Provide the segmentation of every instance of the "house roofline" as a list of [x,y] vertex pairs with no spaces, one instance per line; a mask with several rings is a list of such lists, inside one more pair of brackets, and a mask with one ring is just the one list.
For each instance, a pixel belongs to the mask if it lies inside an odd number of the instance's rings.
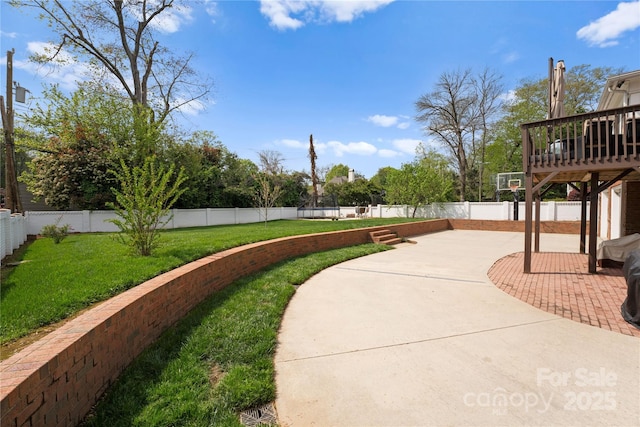
[[610,89],[620,88],[623,84],[629,80],[640,79],[640,70],[634,70],[636,71],[627,72],[622,74],[611,76],[607,79],[596,110],[601,110],[606,109],[611,107],[607,104],[613,96],[615,92],[610,91]]

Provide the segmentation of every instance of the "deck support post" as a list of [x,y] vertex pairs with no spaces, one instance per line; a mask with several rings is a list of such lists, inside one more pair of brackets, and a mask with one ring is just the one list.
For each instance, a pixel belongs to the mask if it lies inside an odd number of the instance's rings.
[[589,273],[596,273],[596,261],[597,239],[597,230],[598,198],[598,190],[597,192],[599,177],[599,173],[594,171],[591,175],[591,185],[589,201],[590,201],[589,248],[589,261],[588,265]]
[[541,195],[540,190],[534,194],[535,200],[535,224],[534,228],[535,232],[534,237],[534,252],[539,254],[540,250],[540,219],[541,199]]
[[533,176],[529,173],[525,175],[525,234],[524,239],[525,243],[524,254],[524,273],[531,273],[531,255],[532,233],[532,223],[533,215],[532,211],[533,205]]
[[580,253],[585,255],[586,251],[586,233],[587,203],[587,182],[581,182],[580,194],[581,200],[581,213],[580,236]]

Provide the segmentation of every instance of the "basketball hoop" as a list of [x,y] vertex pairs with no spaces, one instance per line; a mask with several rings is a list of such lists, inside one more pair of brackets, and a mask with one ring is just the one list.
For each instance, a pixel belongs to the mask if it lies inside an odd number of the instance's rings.
[[509,180],[509,187],[511,191],[511,192],[515,193],[517,192],[521,185],[521,183],[519,179],[511,179],[513,180]]

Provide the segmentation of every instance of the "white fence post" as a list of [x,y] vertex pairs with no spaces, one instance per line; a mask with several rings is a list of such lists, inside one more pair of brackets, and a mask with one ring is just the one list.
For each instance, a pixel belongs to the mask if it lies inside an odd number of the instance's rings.
[[554,201],[544,202],[547,206],[547,214],[546,219],[549,221],[554,221],[556,217],[556,202]]
[[11,254],[12,250],[9,245],[10,231],[10,211],[6,209],[0,209],[0,259],[4,258],[5,256]]
[[7,209],[0,209],[0,259],[2,259],[6,256],[11,254],[25,242],[27,238],[26,224],[25,217],[21,214],[11,214],[11,211]]

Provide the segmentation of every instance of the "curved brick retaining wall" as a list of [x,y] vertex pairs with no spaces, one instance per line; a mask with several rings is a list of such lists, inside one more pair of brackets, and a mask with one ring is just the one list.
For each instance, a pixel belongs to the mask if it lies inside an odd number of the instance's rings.
[[[106,301],[69,322],[0,364],[0,426],[65,426],[78,424],[103,393],[129,364],[166,329],[180,319],[212,293],[224,288],[239,278],[253,273],[282,260],[310,253],[371,242],[369,232],[388,228],[400,237],[410,237],[448,229],[469,229],[499,231],[524,231],[524,223],[515,221],[450,220],[444,219],[283,238],[242,246],[203,258],[156,277]],[[542,232],[575,234],[579,233],[579,222],[542,222]]]
[[409,237],[447,229],[451,226],[447,220],[435,220],[318,234],[289,237],[242,246],[203,258],[156,277],[106,301],[69,322],[0,364],[0,426],[65,426],[78,424],[105,391],[125,368],[129,364],[166,329],[183,317],[193,308],[211,294],[227,286],[239,278],[253,273],[282,260],[310,253],[371,242],[369,232],[382,229],[388,229],[397,233],[399,237]]

